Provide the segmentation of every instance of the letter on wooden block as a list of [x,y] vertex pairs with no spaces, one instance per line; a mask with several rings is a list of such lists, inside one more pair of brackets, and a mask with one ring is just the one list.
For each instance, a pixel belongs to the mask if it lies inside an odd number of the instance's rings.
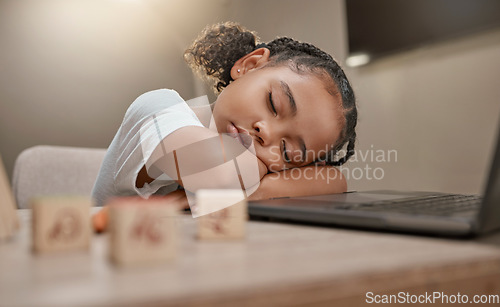
[[32,212],[32,229],[33,247],[35,252],[65,251],[83,249],[88,249],[90,244],[91,225],[90,224],[90,211],[91,203],[90,199],[82,197],[60,196],[48,196],[35,198],[31,200]]
[[14,198],[11,187],[4,168],[1,156],[0,157],[0,241],[10,238],[19,228],[19,223],[16,210],[17,206],[16,206]]
[[[243,191],[239,190],[221,190],[216,189],[212,190],[199,190],[196,194],[196,207],[202,212],[212,212],[201,216],[197,217],[198,223],[198,239],[240,239],[245,237],[245,229],[248,216],[247,211],[247,203],[246,199],[241,197]],[[233,204],[215,212],[211,209],[218,207],[222,204],[233,203]]]
[[143,264],[166,261],[174,258],[176,253],[177,237],[176,226],[179,207],[176,202],[168,201],[161,197],[152,197],[147,200],[137,197],[122,197],[112,199],[109,204],[110,232],[110,256],[112,261],[120,265],[126,265]]

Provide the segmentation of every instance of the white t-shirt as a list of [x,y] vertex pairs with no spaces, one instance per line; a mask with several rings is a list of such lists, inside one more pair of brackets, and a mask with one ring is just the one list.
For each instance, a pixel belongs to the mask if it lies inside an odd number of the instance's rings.
[[188,126],[203,126],[195,114],[175,90],[160,89],[148,92],[138,97],[130,106],[117,133],[109,146],[95,183],[92,193],[92,197],[98,207],[104,205],[109,197],[138,195],[146,199],[153,194],[165,195],[178,189],[178,183],[165,175],[160,176],[149,184],[145,183],[142,188],[136,188],[136,179],[139,172],[146,163],[154,150],[166,136],[180,128]]

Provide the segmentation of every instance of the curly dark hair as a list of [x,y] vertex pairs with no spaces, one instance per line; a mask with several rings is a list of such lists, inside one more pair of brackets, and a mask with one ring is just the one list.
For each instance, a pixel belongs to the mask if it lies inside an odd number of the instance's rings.
[[[333,96],[340,95],[342,102],[344,118],[344,125],[341,136],[328,155],[317,161],[325,161],[328,165],[339,166],[345,163],[354,153],[356,137],[357,112],[355,94],[343,70],[332,56],[311,44],[297,41],[287,37],[279,37],[267,43],[258,43],[259,39],[256,34],[233,22],[225,22],[206,27],[200,35],[184,53],[184,58],[191,68],[213,84],[216,93],[220,92],[233,81],[230,73],[235,62],[247,54],[258,48],[267,48],[271,51],[268,66],[287,65],[298,73],[310,73],[318,76],[327,83],[329,91]],[[347,149],[345,155],[336,161],[335,157],[347,143]]]

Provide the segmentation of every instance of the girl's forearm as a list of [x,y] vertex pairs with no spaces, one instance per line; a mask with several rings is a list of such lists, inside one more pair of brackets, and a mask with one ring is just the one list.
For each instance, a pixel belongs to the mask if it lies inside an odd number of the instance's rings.
[[270,173],[264,176],[261,181],[259,187],[256,192],[249,196],[249,200],[255,200],[266,199],[276,197],[285,197],[318,195],[325,194],[342,193],[347,191],[347,184],[345,178],[339,170],[331,166],[307,166],[299,168],[289,169],[280,172]]
[[256,185],[268,170],[261,167],[261,161],[236,140],[226,135],[221,135],[207,128],[191,126],[179,129],[164,139],[152,155],[152,159],[147,164],[148,170],[156,169],[174,179],[186,189],[193,191],[205,188],[241,188],[235,163],[237,163],[240,175],[245,177],[243,181],[247,185]]

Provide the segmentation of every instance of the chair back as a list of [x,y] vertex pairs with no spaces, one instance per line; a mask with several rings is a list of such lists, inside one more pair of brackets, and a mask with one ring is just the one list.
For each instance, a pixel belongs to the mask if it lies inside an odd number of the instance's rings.
[[31,198],[36,196],[51,195],[80,195],[90,197],[92,189],[106,151],[105,149],[52,146],[44,146],[29,147],[19,154],[14,166],[13,177],[13,190],[16,201],[19,208],[28,208],[28,203]]

